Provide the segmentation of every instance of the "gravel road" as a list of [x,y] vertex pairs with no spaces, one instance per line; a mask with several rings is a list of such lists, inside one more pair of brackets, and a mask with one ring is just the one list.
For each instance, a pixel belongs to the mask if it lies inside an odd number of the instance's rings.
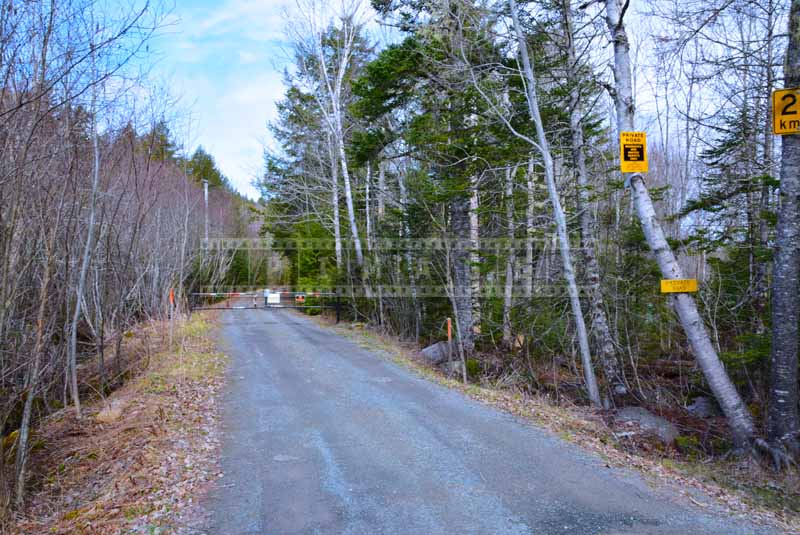
[[223,412],[223,477],[207,503],[211,517],[208,532],[220,535],[302,534],[679,534],[684,535],[773,533],[680,501],[669,490],[653,490],[634,472],[607,468],[599,459],[548,433],[429,381],[291,312],[278,310],[224,311],[219,345],[232,359]]

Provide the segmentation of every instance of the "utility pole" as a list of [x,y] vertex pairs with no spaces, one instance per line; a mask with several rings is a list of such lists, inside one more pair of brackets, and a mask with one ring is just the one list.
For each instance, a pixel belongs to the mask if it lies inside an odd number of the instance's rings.
[[208,206],[208,180],[203,178],[204,198],[204,248],[208,250],[209,242],[209,229]]

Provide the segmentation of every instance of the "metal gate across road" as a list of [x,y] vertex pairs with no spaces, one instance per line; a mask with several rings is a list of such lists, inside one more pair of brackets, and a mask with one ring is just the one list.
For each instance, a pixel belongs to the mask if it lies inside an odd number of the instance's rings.
[[334,292],[301,292],[264,289],[264,290],[245,292],[197,292],[189,294],[189,305],[190,311],[201,310],[257,310],[280,309],[336,309],[336,321],[339,322],[341,306],[339,295]]

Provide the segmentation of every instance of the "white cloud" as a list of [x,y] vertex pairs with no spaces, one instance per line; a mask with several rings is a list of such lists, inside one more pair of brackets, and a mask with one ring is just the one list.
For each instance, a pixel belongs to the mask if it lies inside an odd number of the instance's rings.
[[[165,79],[169,79],[174,92],[182,97],[183,102],[193,105],[192,112],[195,133],[189,143],[195,146],[201,144],[215,157],[221,170],[239,191],[254,198],[259,194],[249,183],[260,173],[263,163],[263,141],[270,145],[266,124],[276,117],[276,102],[283,97],[282,72],[287,60],[286,29],[291,23],[295,0],[226,0],[218,3],[213,0],[184,0],[178,2],[168,28],[158,42],[164,57],[159,66]],[[323,1],[321,5],[326,9],[335,7]]]
[[244,50],[240,50],[238,54],[239,54],[239,62],[244,65],[251,64],[256,62],[260,59],[258,55],[254,53]]
[[262,140],[267,136],[267,123],[276,116],[275,102],[284,94],[281,79],[281,42],[283,38],[285,20],[282,14],[286,0],[229,0],[219,3],[202,1],[178,3],[165,33],[157,42],[164,57],[159,66],[163,77],[169,80],[173,91],[192,107],[193,133],[188,141],[192,147],[203,145],[216,159],[219,167],[239,191],[253,198],[259,195],[250,183],[259,174],[262,167]]

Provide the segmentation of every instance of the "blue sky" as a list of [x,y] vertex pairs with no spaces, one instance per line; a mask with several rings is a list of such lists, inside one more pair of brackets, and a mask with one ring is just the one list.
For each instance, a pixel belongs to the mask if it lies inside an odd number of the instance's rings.
[[191,148],[202,145],[213,155],[222,171],[239,191],[255,199],[258,193],[251,183],[262,167],[263,143],[268,142],[266,124],[276,116],[275,102],[283,95],[282,72],[287,60],[284,30],[286,0],[177,0],[175,7],[167,18],[167,26],[153,44],[159,58],[153,74],[165,82],[174,96],[180,97],[181,107],[190,110],[192,126],[187,133],[175,132],[180,139],[185,139]]

